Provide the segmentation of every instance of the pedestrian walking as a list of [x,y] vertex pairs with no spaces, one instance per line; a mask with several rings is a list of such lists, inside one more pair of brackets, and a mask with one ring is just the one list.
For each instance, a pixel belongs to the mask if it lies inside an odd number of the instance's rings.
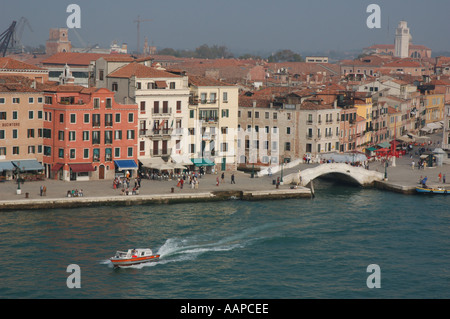
[[223,171],[221,177],[222,183],[224,183],[224,177],[225,179],[224,173]]
[[217,176],[216,181],[216,186],[219,186],[219,179]]
[[441,171],[438,176],[439,180],[439,182],[440,184],[442,180],[442,176]]
[[414,170],[415,164],[415,163],[413,160],[411,164],[412,170]]
[[40,188],[40,196],[43,196],[43,185],[41,185]]
[[235,181],[235,179],[234,172],[231,176],[231,184],[236,184]]
[[180,181],[180,189],[183,189],[184,180],[182,178]]
[[443,182],[445,185],[446,182],[446,178],[444,173],[443,175]]
[[47,189],[45,185],[43,187],[43,195],[46,196],[46,191]]

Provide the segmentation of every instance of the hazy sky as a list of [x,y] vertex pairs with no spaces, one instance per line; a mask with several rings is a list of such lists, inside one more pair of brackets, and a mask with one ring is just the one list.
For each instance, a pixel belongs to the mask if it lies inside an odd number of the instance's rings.
[[[290,49],[297,52],[336,50],[342,51],[362,48],[375,44],[393,44],[395,28],[400,20],[406,20],[411,30],[414,44],[422,44],[430,47],[433,51],[450,50],[450,0],[316,0],[312,1],[288,0],[113,0],[0,0],[0,34],[15,20],[19,20],[22,16],[28,19],[33,30],[24,29],[22,41],[25,45],[43,45],[48,38],[49,29],[55,27],[66,27],[66,21],[69,14],[65,11],[68,5],[73,3],[81,6],[81,29],[76,30],[85,42],[92,45],[97,43],[107,48],[113,40],[127,43],[132,51],[136,48],[137,37],[136,24],[133,22],[139,14],[142,19],[151,19],[151,22],[141,22],[141,49],[146,35],[150,43],[160,48],[193,49],[203,44],[214,45],[225,45],[233,52],[274,52],[279,49]],[[371,3],[378,4],[381,8],[381,29],[369,29],[366,24],[367,17],[366,8]],[[75,47],[81,46],[74,32],[69,30],[69,38]]]

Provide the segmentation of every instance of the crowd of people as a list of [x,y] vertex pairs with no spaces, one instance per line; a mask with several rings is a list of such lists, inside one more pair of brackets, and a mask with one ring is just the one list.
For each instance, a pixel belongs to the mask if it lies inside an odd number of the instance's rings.
[[74,189],[76,190],[69,190],[67,191],[67,195],[65,196],[70,197],[82,197],[84,196],[83,189],[77,190],[79,189]]

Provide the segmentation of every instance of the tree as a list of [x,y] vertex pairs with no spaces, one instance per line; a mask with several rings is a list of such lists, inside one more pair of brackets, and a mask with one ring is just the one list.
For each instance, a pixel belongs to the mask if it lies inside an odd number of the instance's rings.
[[268,62],[303,62],[301,55],[287,49],[283,50],[281,50],[272,55],[268,58]]

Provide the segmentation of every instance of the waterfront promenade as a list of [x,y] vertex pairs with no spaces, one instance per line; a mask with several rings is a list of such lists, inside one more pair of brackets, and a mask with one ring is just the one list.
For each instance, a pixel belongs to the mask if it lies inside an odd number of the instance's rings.
[[[292,190],[290,184],[280,185],[278,189],[272,182],[278,178],[302,171],[321,164],[314,164],[300,164],[292,168],[284,170],[270,176],[263,176],[251,178],[249,174],[238,171],[232,172],[225,172],[224,182],[221,178],[221,173],[204,175],[199,180],[199,187],[193,190],[188,183],[184,184],[183,188],[177,187],[177,180],[171,180],[163,181],[142,179],[139,195],[121,196],[121,189],[114,189],[112,180],[78,181],[67,182],[56,180],[50,180],[21,183],[21,195],[16,194],[17,184],[13,181],[0,182],[0,210],[6,202],[10,204],[18,203],[35,202],[45,207],[45,202],[49,203],[58,200],[64,200],[67,206],[70,201],[79,203],[89,201],[101,203],[106,201],[115,202],[125,201],[129,203],[133,201],[168,202],[180,200],[190,201],[220,199],[229,198],[235,196],[245,199],[261,199],[310,197],[311,193],[308,188],[300,187]],[[419,180],[426,176],[428,180],[427,185],[444,187],[450,189],[450,165],[444,165],[440,167],[427,167],[423,169],[416,168],[420,157],[416,154],[417,147],[411,153],[396,159],[395,167],[387,166],[387,181],[377,182],[375,187],[407,194],[415,194],[415,187],[419,185]],[[380,161],[375,161],[369,163],[369,169],[381,173],[385,173],[384,163]],[[67,192],[75,189],[83,191],[84,197],[67,198]],[[40,196],[40,185],[45,185],[47,190],[45,196]],[[130,179],[130,191],[134,186],[134,179]],[[235,184],[231,183],[231,174],[235,175]],[[443,178],[439,180],[439,174],[446,177],[445,184]],[[430,145],[429,149],[434,149],[437,145]],[[412,169],[413,160],[416,167]],[[219,178],[219,186],[217,186],[217,178]]]

